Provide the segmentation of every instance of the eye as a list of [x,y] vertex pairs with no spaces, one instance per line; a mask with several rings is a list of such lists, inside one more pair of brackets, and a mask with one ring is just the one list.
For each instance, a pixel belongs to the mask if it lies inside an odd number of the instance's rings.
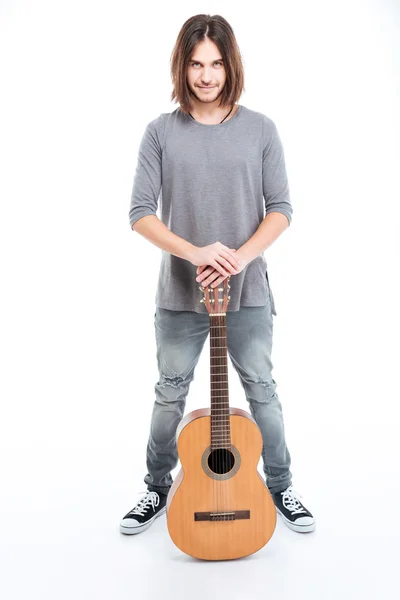
[[[215,60],[214,65],[217,64],[222,65],[222,62],[220,61],[216,61]],[[199,62],[193,62],[192,65],[193,66],[200,64]]]

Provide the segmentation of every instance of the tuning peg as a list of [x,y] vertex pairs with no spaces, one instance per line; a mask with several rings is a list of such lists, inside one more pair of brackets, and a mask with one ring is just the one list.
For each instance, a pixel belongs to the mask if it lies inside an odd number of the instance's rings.
[[203,286],[199,286],[199,290],[204,291],[205,288]]
[[228,300],[230,300],[230,298],[232,297],[228,296]]
[[205,302],[205,299],[204,298],[199,301],[201,303]]

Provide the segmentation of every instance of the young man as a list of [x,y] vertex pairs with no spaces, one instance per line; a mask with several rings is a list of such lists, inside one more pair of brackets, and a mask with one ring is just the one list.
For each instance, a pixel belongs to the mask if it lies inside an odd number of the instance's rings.
[[[156,297],[155,323],[159,380],[155,385],[155,397],[147,449],[147,473],[144,478],[147,488],[145,495],[120,521],[121,533],[134,534],[147,529],[156,517],[166,512],[166,498],[172,483],[171,471],[177,466],[176,429],[184,414],[186,399],[196,366],[209,331],[210,316],[201,300],[200,286],[214,287],[230,276],[230,299],[226,315],[228,353],[243,385],[251,412],[261,431],[263,439],[262,460],[267,484],[279,513],[290,528],[300,532],[313,531],[315,524],[314,517],[300,501],[292,485],[290,467],[291,459],[285,440],[282,406],[277,395],[271,360],[273,321],[276,311],[263,253],[291,223],[292,213],[283,149],[275,124],[269,117],[236,103],[244,88],[243,64],[231,26],[221,16],[197,15],[185,22],[178,36],[172,59],[173,98],[181,105],[171,113],[163,113],[147,125],[140,145],[129,214],[130,227],[163,250]],[[161,221],[156,215],[161,190]]]

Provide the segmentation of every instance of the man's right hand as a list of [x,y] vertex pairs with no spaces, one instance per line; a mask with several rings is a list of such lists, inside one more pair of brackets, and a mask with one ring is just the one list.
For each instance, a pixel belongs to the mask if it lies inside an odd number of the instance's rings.
[[235,252],[220,242],[215,242],[215,243],[202,247],[196,247],[188,261],[197,266],[206,265],[213,267],[224,276],[237,273],[237,267],[240,267],[239,263],[235,257]]

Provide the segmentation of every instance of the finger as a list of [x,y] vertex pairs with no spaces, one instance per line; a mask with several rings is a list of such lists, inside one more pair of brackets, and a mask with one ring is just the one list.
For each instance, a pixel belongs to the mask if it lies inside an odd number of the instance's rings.
[[212,263],[215,269],[221,274],[225,276],[231,275],[230,274],[230,272],[225,269],[223,265],[220,264],[219,260],[221,260],[221,257],[217,257]]
[[216,269],[212,269],[212,272],[207,275],[202,282],[203,287],[207,287],[218,278],[221,277],[225,278],[225,276],[222,276],[220,272]]
[[[196,280],[197,278],[199,282],[203,282],[209,274],[210,275],[214,270],[214,268],[212,267],[208,267],[208,265],[206,269],[204,266],[202,267],[203,271],[197,275]],[[200,276],[200,280],[199,278]]]
[[[231,273],[235,273],[237,272],[236,265],[237,261],[230,256],[232,255],[227,255],[227,258],[223,258],[222,256],[215,258],[221,263],[223,267]],[[233,265],[233,260],[235,260],[235,262]]]
[[224,256],[231,264],[235,269],[240,267],[239,262],[237,258],[235,257],[234,253],[230,251],[228,252],[221,251],[221,253],[220,254]]
[[211,287],[217,287],[220,283],[226,279],[225,277],[221,276],[216,280],[215,280],[212,282]]
[[237,260],[235,256],[234,257],[234,252],[236,252],[236,249],[232,249],[227,247],[223,245],[220,251],[219,252],[220,254],[224,254],[225,256],[224,252],[231,256],[235,262]]
[[212,274],[211,273],[207,279],[208,282],[207,285],[212,287],[216,286],[216,283],[220,277],[221,276],[219,272],[218,271],[214,271]]
[[205,269],[210,266],[206,264],[204,265],[202,265],[198,267],[198,272],[200,273],[204,271],[204,269]]

